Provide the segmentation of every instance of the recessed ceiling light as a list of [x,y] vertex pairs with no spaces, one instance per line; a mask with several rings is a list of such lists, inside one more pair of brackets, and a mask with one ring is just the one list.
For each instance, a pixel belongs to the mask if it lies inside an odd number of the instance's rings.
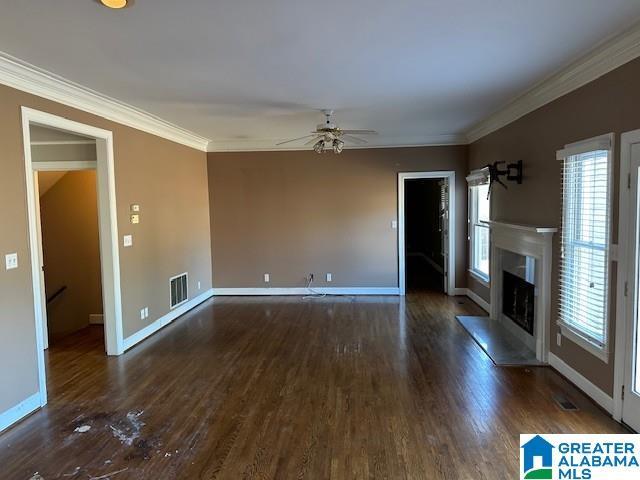
[[109,8],[116,9],[120,9],[124,8],[128,5],[129,1],[130,0],[100,0],[101,3],[105,6]]

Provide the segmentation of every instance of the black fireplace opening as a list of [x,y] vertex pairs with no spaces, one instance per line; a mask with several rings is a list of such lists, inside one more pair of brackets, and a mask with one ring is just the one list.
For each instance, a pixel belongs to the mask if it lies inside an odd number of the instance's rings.
[[515,323],[531,335],[533,335],[534,323],[534,308],[535,286],[518,276],[503,270],[503,293],[502,312]]

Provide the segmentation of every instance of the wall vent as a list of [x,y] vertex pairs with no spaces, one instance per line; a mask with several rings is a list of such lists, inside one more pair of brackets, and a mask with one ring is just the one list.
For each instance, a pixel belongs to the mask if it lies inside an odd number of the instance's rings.
[[170,280],[170,308],[172,309],[188,301],[188,273],[184,273],[173,277]]

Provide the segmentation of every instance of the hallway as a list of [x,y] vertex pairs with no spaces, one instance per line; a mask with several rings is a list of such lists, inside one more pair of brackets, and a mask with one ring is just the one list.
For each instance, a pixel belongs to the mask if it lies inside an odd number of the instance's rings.
[[[228,479],[255,478],[282,479],[413,478],[444,479],[512,479],[518,475],[519,433],[616,433],[625,431],[574,387],[550,369],[496,368],[455,319],[456,314],[481,314],[480,308],[465,298],[426,292],[405,297],[332,297],[304,301],[297,297],[219,297],[202,305],[119,358],[107,358],[98,347],[102,341],[100,329],[85,329],[68,342],[52,348],[48,355],[49,405],[0,437],[0,460],[2,480],[111,478],[115,480],[136,479]],[[552,398],[562,393],[580,407],[578,412],[562,411]]]

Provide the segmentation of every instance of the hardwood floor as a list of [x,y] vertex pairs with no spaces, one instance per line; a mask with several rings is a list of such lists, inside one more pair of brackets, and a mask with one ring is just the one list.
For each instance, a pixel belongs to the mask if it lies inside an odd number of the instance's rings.
[[[498,368],[491,362],[457,322],[454,315],[482,313],[470,300],[429,293],[409,295],[405,301],[394,297],[348,297],[305,300],[298,298],[218,298],[201,306],[117,359],[103,356],[101,330],[88,330],[53,348],[48,355],[49,405],[0,437],[0,478],[5,479],[309,479],[517,479],[520,433],[612,433],[625,431],[551,369]],[[581,408],[576,412],[562,411],[552,399],[556,394],[564,394]]]

